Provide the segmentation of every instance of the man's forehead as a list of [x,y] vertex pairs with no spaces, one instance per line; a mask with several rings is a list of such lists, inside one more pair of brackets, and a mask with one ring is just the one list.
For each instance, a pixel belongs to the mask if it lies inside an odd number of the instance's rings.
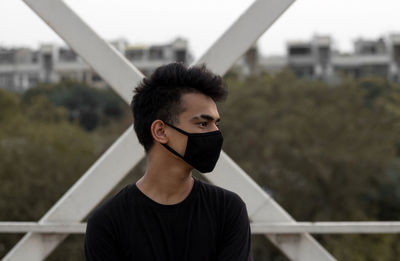
[[208,118],[219,119],[218,109],[215,102],[209,97],[203,94],[195,93],[190,93],[182,95],[181,106],[182,104],[183,114],[191,119],[194,118]]

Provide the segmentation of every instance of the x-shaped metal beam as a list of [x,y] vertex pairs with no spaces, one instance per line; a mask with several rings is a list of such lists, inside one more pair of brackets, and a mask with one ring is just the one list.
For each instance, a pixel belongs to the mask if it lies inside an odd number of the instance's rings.
[[[24,0],[36,13],[68,43],[70,47],[84,59],[127,102],[130,102],[133,88],[144,76],[122,55],[102,39],[61,0]],[[144,156],[143,149],[140,145],[132,128],[130,126],[115,142],[63,196],[40,220],[39,223],[55,222],[68,223],[81,221],[125,176]],[[295,0],[256,0],[210,48],[196,63],[206,63],[211,70],[219,74],[224,74],[233,64],[275,21]],[[220,159],[213,174],[206,175],[210,182],[238,193],[246,203],[251,221],[256,222],[285,222],[293,224],[295,220],[252,180],[226,153],[222,152]],[[292,260],[304,261],[317,260],[336,260],[307,233],[297,235],[281,235],[267,234],[266,236]],[[50,234],[27,233],[7,255],[4,260],[43,260],[62,242],[66,235]]]

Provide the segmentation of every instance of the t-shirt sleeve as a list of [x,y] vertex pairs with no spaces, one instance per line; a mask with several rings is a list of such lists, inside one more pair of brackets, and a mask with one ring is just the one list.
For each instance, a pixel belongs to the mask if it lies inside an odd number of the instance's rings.
[[245,203],[235,194],[233,199],[227,207],[225,214],[225,219],[222,239],[220,244],[217,261],[248,261],[252,260],[250,253],[251,237],[250,225]]
[[112,228],[113,227],[111,223],[105,216],[100,215],[97,213],[90,217],[87,223],[85,238],[85,256],[87,261],[103,261],[105,260],[110,261],[119,260],[116,237],[115,238],[115,233]]

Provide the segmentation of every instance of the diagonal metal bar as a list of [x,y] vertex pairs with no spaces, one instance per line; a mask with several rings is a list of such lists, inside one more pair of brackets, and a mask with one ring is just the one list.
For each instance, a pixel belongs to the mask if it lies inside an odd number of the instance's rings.
[[[144,77],[131,63],[98,35],[61,0],[23,0],[27,5],[34,11],[56,32],[89,64],[110,84],[125,101],[129,103],[133,86]],[[131,126],[63,196],[41,219],[38,223],[51,222],[69,222],[82,220],[112,189],[139,161],[144,155],[143,150],[139,144]],[[27,233],[4,258],[4,260],[44,260],[67,235]]]
[[61,0],[24,0],[25,3],[33,10],[77,53],[127,102],[128,104],[132,95],[133,86],[143,78],[143,74],[134,66],[118,51],[115,48],[105,41],[96,33]]
[[[204,63],[215,72],[223,75],[230,67],[276,20],[295,0],[258,0],[253,3],[239,18],[208,50],[196,63]],[[236,192],[241,196],[246,203],[250,217],[253,222],[288,222],[295,223],[296,221],[251,179],[226,153],[222,152],[220,159],[214,174],[205,176],[212,183]],[[335,260],[332,256],[313,239],[310,235],[305,233],[299,236],[297,234],[293,242],[293,237],[284,235],[265,235],[292,260]]]
[[240,56],[242,56],[257,40],[290,6],[295,0],[256,0],[229,28],[229,29],[220,36],[216,41],[198,60],[195,64],[206,63],[215,73],[224,75]]
[[[139,161],[144,155],[143,149],[138,142],[136,136],[130,126],[122,135],[92,166],[58,201],[41,219],[38,223],[59,222],[65,222],[70,223],[80,221],[85,218],[90,211],[114,188]],[[6,256],[3,260],[43,260],[65,239],[66,235],[27,233]]]
[[[80,55],[113,87],[129,102],[129,92],[134,84],[143,76],[119,54],[109,46],[99,37],[78,17],[62,2],[58,0],[23,0],[37,13]],[[84,175],[56,204],[39,222],[80,221],[125,175],[143,156],[133,132],[129,128],[123,135]],[[259,217],[265,221],[264,216],[269,220],[271,216],[280,222],[289,220],[295,222],[253,181],[224,153],[219,164],[233,170],[228,178],[224,173],[225,169],[216,170],[218,175],[210,181],[221,186],[231,180],[232,176],[238,181],[249,182],[243,190],[237,190],[249,206],[249,212],[253,221]],[[6,257],[5,260],[24,260],[29,256],[29,260],[43,260],[66,236],[34,234],[29,233],[20,241]],[[295,242],[289,238],[271,238],[285,254],[296,260],[334,260],[308,234],[304,234]],[[254,25],[260,22],[260,14],[271,15],[265,10],[258,10],[261,6],[268,7],[265,3],[269,2],[274,4],[270,8],[282,8],[276,0],[257,0],[240,19],[242,22],[237,23],[229,29],[232,33],[232,39],[237,39],[238,32],[247,30],[246,26]],[[222,74],[230,67],[236,58],[222,63],[217,63],[212,61],[214,49],[220,49],[229,44],[230,33],[226,33],[222,38],[225,43],[221,45],[218,40],[199,61],[207,63],[211,69]],[[248,34],[244,45],[235,45],[222,59],[231,56],[238,57],[262,34],[258,32],[254,34]],[[99,63],[103,62],[105,58],[95,59],[101,50],[107,52],[109,60],[114,60],[111,67],[110,63],[102,67]],[[255,189],[258,197],[252,198],[249,188]],[[123,75],[118,72],[119,67],[125,67]],[[275,13],[278,17],[288,6]],[[262,22],[272,24],[276,18]],[[90,44],[91,48],[85,47],[85,42]],[[246,16],[255,16],[254,20]],[[69,23],[63,23],[65,18]],[[293,1],[286,1],[288,5]],[[98,188],[100,182],[104,184]],[[271,213],[265,213],[268,209]],[[64,16],[61,20],[59,15]],[[271,25],[266,25],[266,29]]]
[[[253,223],[280,223],[284,222],[288,224],[294,224],[297,222],[275,201],[248,175],[225,153],[222,153],[213,174],[205,176],[212,183],[233,191],[239,194],[246,203],[249,216]],[[332,261],[335,260],[321,245],[307,233],[296,235],[283,235],[265,234],[284,254],[292,260],[300,261],[319,260],[328,260]]]

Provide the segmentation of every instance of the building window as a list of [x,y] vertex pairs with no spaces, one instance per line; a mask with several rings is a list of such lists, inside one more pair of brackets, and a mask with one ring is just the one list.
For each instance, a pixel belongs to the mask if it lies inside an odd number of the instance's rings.
[[61,61],[70,62],[75,61],[77,60],[77,56],[75,52],[73,50],[65,48],[60,48],[59,51],[59,58]]
[[53,65],[52,56],[51,54],[45,54],[43,55],[43,59],[44,69],[47,71],[51,71],[53,69]]
[[13,50],[0,50],[0,64],[10,64],[15,62],[15,51]]
[[319,63],[324,67],[326,67],[329,62],[330,58],[330,49],[327,47],[320,47],[318,48],[319,56]]
[[34,63],[38,63],[39,59],[39,53],[36,51],[32,53],[31,62]]
[[140,49],[136,50],[126,50],[125,53],[126,58],[131,61],[135,61],[142,60],[144,56],[144,51],[143,49]]
[[152,60],[162,60],[164,57],[163,49],[159,47],[151,47],[149,50],[149,59]]
[[298,55],[310,55],[311,53],[311,48],[309,47],[290,47],[289,50],[289,55],[297,56]]

